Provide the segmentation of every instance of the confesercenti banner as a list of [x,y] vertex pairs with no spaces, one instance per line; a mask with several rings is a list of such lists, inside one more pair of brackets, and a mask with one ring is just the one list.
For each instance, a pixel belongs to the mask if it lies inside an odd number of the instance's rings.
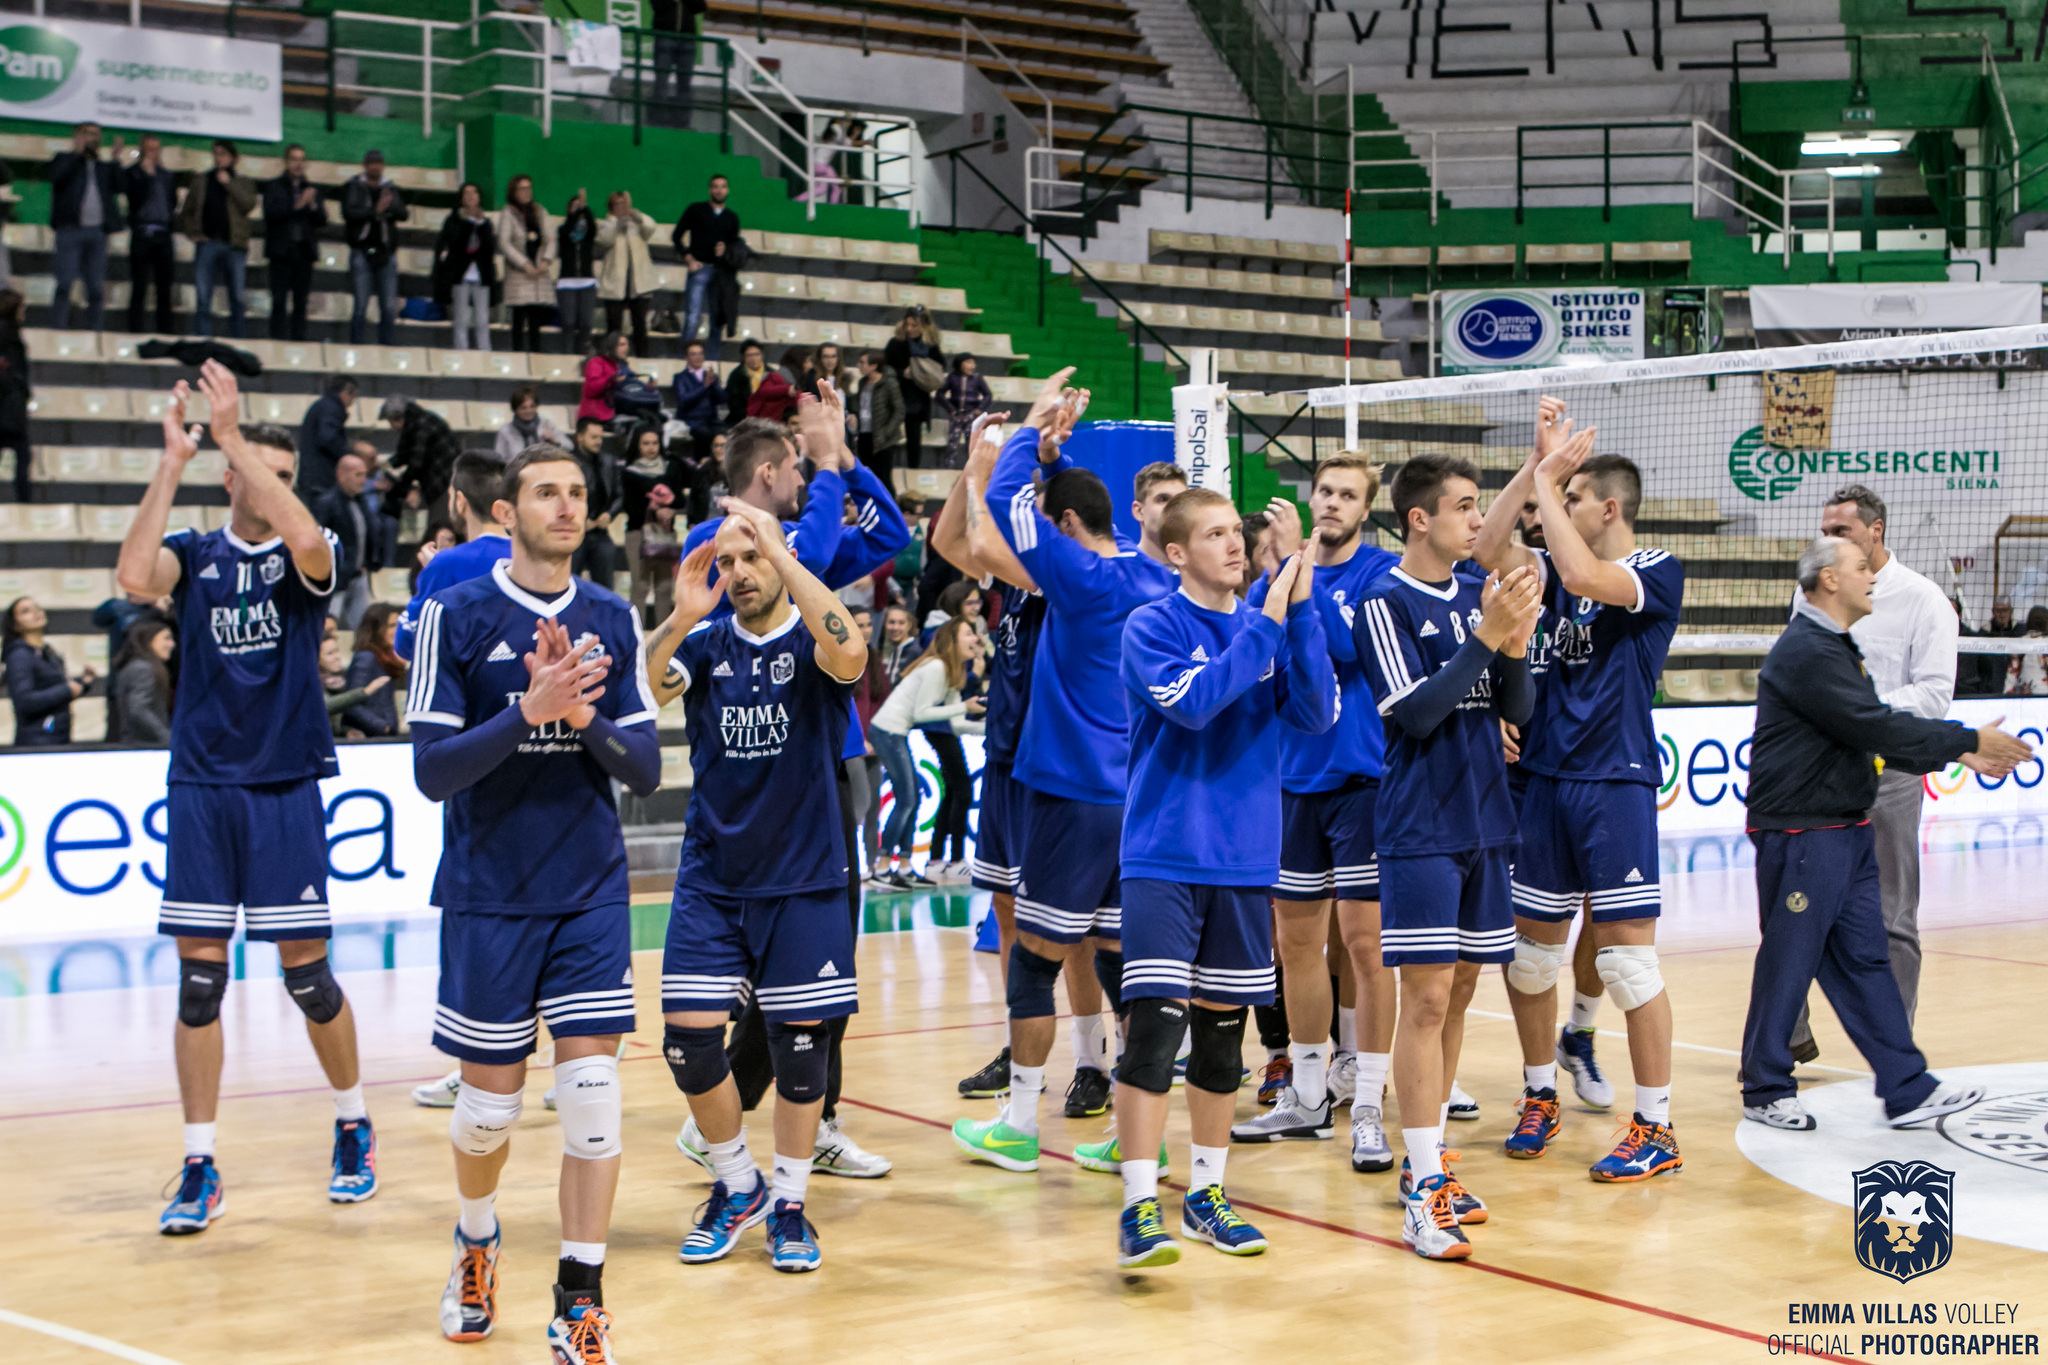
[[1497,370],[1610,363],[1641,359],[1644,355],[1645,290],[1631,288],[1561,287],[1544,289],[1445,291],[1440,301],[1440,372],[1449,375]]
[[[2036,324],[2042,322],[2042,292],[2038,283],[1936,282],[1930,283],[1837,284],[1752,286],[1749,297],[1758,347],[1815,344]],[[2023,350],[2010,352],[1966,353],[1882,362],[1888,368],[1927,368],[2040,367],[2040,351]]]
[[282,135],[281,48],[276,44],[129,27],[21,17],[21,21],[0,29],[0,115],[64,123],[95,121],[112,128],[145,129],[276,142]]

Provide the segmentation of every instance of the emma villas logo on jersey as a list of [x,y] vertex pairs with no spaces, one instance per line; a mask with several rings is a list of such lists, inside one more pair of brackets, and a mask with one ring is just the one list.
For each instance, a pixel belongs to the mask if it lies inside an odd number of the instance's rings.
[[1857,1260],[1870,1270],[1904,1283],[1941,1268],[1949,1261],[1953,1245],[1953,1172],[1919,1161],[1907,1163],[1884,1161],[1854,1173],[1853,1234]]
[[778,756],[789,737],[790,723],[786,708],[780,702],[753,706],[721,706],[720,711],[720,730],[726,758],[757,758]]
[[258,602],[215,606],[211,609],[209,621],[212,634],[219,652],[225,655],[235,655],[275,648],[282,637],[282,627],[274,601],[266,599]]

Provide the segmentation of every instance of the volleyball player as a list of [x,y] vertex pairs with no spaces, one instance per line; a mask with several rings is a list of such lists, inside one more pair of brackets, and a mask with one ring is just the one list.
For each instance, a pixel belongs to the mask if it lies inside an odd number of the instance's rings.
[[1281,726],[1320,735],[1336,718],[1337,684],[1317,607],[1311,601],[1313,568],[1297,553],[1278,570],[1263,609],[1238,602],[1246,557],[1238,513],[1229,499],[1211,490],[1188,490],[1170,501],[1162,521],[1161,544],[1181,578],[1180,590],[1132,611],[1122,631],[1121,669],[1131,721],[1128,798],[1123,821],[1123,997],[1128,1014],[1127,1046],[1118,1070],[1118,1121],[1124,1201],[1119,1224],[1119,1264],[1128,1268],[1177,1262],[1180,1250],[1164,1229],[1157,1198],[1157,1161],[1181,1038],[1192,1032],[1185,1078],[1192,1134],[1189,1191],[1183,1203],[1181,1233],[1234,1256],[1261,1253],[1266,1240],[1231,1208],[1224,1180],[1248,1006],[1270,1000],[1274,990],[1270,890],[1281,868]]
[[1355,624],[1356,652],[1372,661],[1366,673],[1386,728],[1385,766],[1375,815],[1384,917],[1380,936],[1384,961],[1399,970],[1399,1004],[1391,1067],[1403,1124],[1403,1240],[1428,1259],[1462,1259],[1471,1253],[1460,1223],[1486,1221],[1485,1205],[1442,1169],[1443,1120],[1462,1035],[1462,1006],[1482,964],[1510,961],[1515,939],[1507,866],[1518,835],[1507,788],[1498,719],[1526,723],[1533,700],[1525,653],[1539,609],[1537,576],[1526,567],[1482,585],[1455,569],[1472,555],[1482,521],[1477,504],[1477,471],[1467,460],[1423,454],[1403,464],[1392,482],[1392,502],[1406,541],[1401,562],[1369,588]]
[[[1518,764],[1530,774],[1520,813],[1523,838],[1512,878],[1517,923],[1513,960],[1505,973],[1525,1060],[1521,1117],[1505,1148],[1510,1157],[1540,1158],[1561,1125],[1556,1086],[1556,984],[1572,919],[1589,898],[1599,977],[1627,1020],[1636,1093],[1633,1118],[1617,1149],[1590,1169],[1595,1181],[1632,1183],[1683,1166],[1670,1121],[1671,1015],[1653,941],[1660,904],[1655,798],[1662,771],[1651,707],[1683,599],[1684,569],[1664,551],[1637,548],[1633,525],[1642,497],[1640,472],[1624,456],[1591,456],[1595,428],[1574,434],[1560,404],[1539,412],[1540,444],[1496,501],[1480,546],[1479,561],[1496,572],[1525,567],[1538,575],[1550,621],[1548,667],[1532,737]],[[1532,492],[1541,510],[1545,550],[1509,543],[1517,506]]]
[[1016,780],[1028,791],[1025,848],[1015,898],[1017,930],[1006,986],[1012,1051],[1009,1101],[996,1119],[955,1123],[954,1139],[975,1158],[1012,1171],[1035,1171],[1039,1153],[1038,1105],[1054,1032],[1054,987],[1065,961],[1096,939],[1095,968],[1114,1007],[1121,973],[1118,854],[1127,781],[1128,716],[1118,680],[1121,630],[1131,611],[1174,590],[1173,571],[1117,544],[1109,494],[1098,475],[1073,466],[1057,447],[1087,395],[1062,391],[1071,367],[1048,378],[1023,427],[1004,444],[990,479],[985,508],[1047,603],[1015,771]]
[[[1353,645],[1354,615],[1369,586],[1399,561],[1396,555],[1365,543],[1364,527],[1379,486],[1379,472],[1358,453],[1342,453],[1318,465],[1312,488],[1314,599],[1344,702],[1328,734],[1281,729],[1283,842],[1273,890],[1276,941],[1289,1022],[1292,1081],[1270,1111],[1231,1128],[1232,1140],[1246,1142],[1331,1136],[1333,1105],[1352,1100],[1352,1165],[1361,1172],[1385,1171],[1394,1165],[1381,1114],[1397,1005],[1393,974],[1381,960],[1379,886],[1373,830],[1385,741],[1364,665]],[[1350,1094],[1340,1093],[1330,1063],[1331,976],[1324,958],[1333,913],[1354,974],[1362,1047],[1349,1048]],[[1263,605],[1271,584],[1261,578],[1246,597],[1252,607]],[[1279,514],[1283,530],[1295,513]]]
[[441,1303],[441,1329],[451,1341],[479,1340],[494,1331],[501,1236],[494,1203],[541,1018],[550,1026],[563,1155],[560,1182],[562,1236],[549,1345],[559,1365],[611,1360],[601,1272],[623,1141],[617,1045],[634,1024],[627,859],[611,781],[645,797],[660,783],[657,707],[640,673],[641,631],[635,609],[606,588],[574,577],[570,567],[587,525],[588,496],[584,468],[560,447],[537,443],[507,462],[495,514],[511,535],[511,557],[482,576],[435,594],[422,608],[406,710],[421,794],[443,804],[443,850],[433,900],[442,909],[441,976],[432,1042],[462,1063],[462,1076],[450,1120],[460,1207],[451,1271]]
[[[711,1193],[679,1251],[683,1263],[698,1264],[725,1258],[746,1229],[766,1221],[771,1264],[779,1271],[811,1272],[822,1260],[805,1207],[828,1071],[827,1022],[858,1010],[853,931],[843,900],[847,860],[836,780],[852,686],[867,664],[867,650],[842,603],[793,555],[772,515],[739,499],[725,498],[726,517],[715,539],[686,556],[676,576],[676,607],[648,653],[647,671],[661,701],[683,695],[694,780],[663,958],[664,1054],[705,1141],[715,1180]],[[765,1181],[746,1149],[740,1095],[725,1052],[725,1025],[732,1008],[751,992],[763,1015],[777,1093],[773,1172]],[[721,595],[730,599],[732,614],[713,619]]]
[[328,1197],[339,1204],[365,1201],[377,1192],[376,1143],[361,1091],[353,1013],[330,968],[326,822],[318,781],[339,771],[318,670],[318,651],[336,570],[337,544],[292,492],[296,460],[291,436],[274,426],[239,427],[239,393],[232,373],[210,360],[198,381],[211,407],[211,433],[228,460],[229,524],[215,531],[165,533],[170,509],[199,439],[182,425],[188,385],[176,384],[163,420],[164,455],[121,545],[116,581],[133,598],[175,597],[183,687],[172,723],[167,794],[166,874],[158,932],[176,937],[180,979],[174,1050],[184,1116],[185,1161],[176,1195],[160,1217],[160,1231],[171,1236],[201,1232],[222,1213],[224,1188],[213,1158],[223,1047],[219,1016],[229,977],[228,944],[241,914],[249,940],[277,943],[287,995],[306,1017],[309,1037],[333,1092],[336,1117]]
[[1133,500],[1129,511],[1141,529],[1137,549],[1155,562],[1168,563],[1161,534],[1165,509],[1174,497],[1188,488],[1187,474],[1173,461],[1154,461],[1140,468],[1133,477]]
[[400,620],[394,647],[403,659],[413,659],[417,621],[428,598],[438,591],[489,573],[494,565],[510,558],[510,538],[491,514],[502,484],[504,461],[493,451],[464,451],[453,463],[448,494],[448,510],[455,524],[463,528],[463,542],[439,552],[420,569],[414,594]]

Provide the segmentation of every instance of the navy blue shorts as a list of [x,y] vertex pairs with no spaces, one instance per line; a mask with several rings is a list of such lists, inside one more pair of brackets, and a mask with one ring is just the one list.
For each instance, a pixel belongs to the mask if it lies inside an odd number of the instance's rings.
[[441,925],[441,972],[433,1038],[434,1047],[461,1060],[500,1066],[521,1061],[535,1050],[538,1019],[545,1018],[553,1037],[600,1036],[630,1032],[635,1027],[629,909],[623,904],[558,915],[511,915],[444,910]]
[[773,898],[750,898],[678,885],[674,896],[663,955],[662,1006],[665,1013],[685,1011],[729,1011],[753,993],[764,1015],[798,1022],[840,1017],[858,1012],[853,931],[844,887]]
[[1385,966],[1463,962],[1502,963],[1512,960],[1515,940],[1509,869],[1513,850],[1505,847],[1446,854],[1381,857],[1382,957]]
[[1379,876],[1375,850],[1374,813],[1381,783],[1376,779],[1367,779],[1332,791],[1300,794],[1282,792],[1282,841],[1279,878],[1271,893],[1277,899],[1312,902],[1325,899],[1376,900],[1379,894]]
[[1022,852],[1025,846],[1026,790],[1015,780],[1011,763],[988,760],[982,770],[981,789],[971,881],[975,887],[993,892],[1013,893],[1021,876]]
[[250,787],[173,782],[167,788],[167,868],[157,932],[170,935],[227,939],[235,934],[238,909],[246,920],[246,938],[257,941],[324,940],[332,934],[327,892],[328,855],[325,810],[316,778]]
[[1017,928],[1056,943],[1073,944],[1091,936],[1115,941],[1121,935],[1120,852],[1124,805],[1098,805],[1049,795],[1026,788],[1026,837],[1014,899]]
[[1590,894],[1592,920],[1606,922],[1659,917],[1661,907],[1655,789],[1643,783],[1572,780],[1532,773],[1522,805],[1520,851],[1512,871],[1514,912],[1535,920],[1567,922],[1579,912],[1582,898]]
[[1270,1004],[1275,996],[1271,906],[1268,888],[1195,885],[1150,878],[1133,878],[1124,882],[1122,998],[1194,999],[1233,1007]]

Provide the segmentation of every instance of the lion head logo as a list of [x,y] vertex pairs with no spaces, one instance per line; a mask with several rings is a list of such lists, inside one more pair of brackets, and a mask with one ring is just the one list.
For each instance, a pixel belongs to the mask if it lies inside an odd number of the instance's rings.
[[1886,1161],[1854,1173],[1854,1243],[1858,1260],[1868,1268],[1903,1283],[1946,1265],[1953,1247],[1953,1173],[1925,1162],[1905,1163]]

